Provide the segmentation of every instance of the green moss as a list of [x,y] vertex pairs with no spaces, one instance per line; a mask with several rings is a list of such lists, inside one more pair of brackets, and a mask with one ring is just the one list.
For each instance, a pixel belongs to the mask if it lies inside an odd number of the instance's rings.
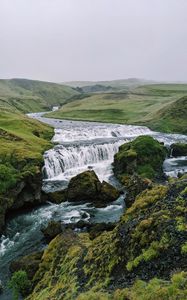
[[126,267],[128,271],[132,271],[135,268],[143,261],[147,262],[160,255],[160,251],[165,250],[169,247],[169,239],[165,234],[161,239],[160,241],[153,241],[149,247],[148,249],[143,249],[141,255],[140,255],[127,263]]
[[187,242],[185,242],[181,247],[181,253],[185,255],[187,255]]
[[162,165],[164,160],[166,156],[167,151],[165,147],[157,141],[152,138],[153,137],[147,136],[140,136],[133,141],[123,145],[119,148],[119,152],[115,155],[114,160],[114,170],[115,174],[119,177],[124,176],[129,174],[131,175],[136,173],[143,177],[143,178],[147,178],[152,179],[158,177],[156,176],[161,176],[162,170]]

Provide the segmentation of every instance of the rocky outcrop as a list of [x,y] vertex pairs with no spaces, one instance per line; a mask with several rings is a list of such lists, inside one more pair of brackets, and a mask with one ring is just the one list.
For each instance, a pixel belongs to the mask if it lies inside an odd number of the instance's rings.
[[[161,185],[155,185],[137,195],[135,201],[131,206],[124,214],[113,230],[109,231],[105,231],[91,241],[88,234],[84,233],[77,234],[71,230],[67,230],[53,239],[44,253],[39,269],[34,278],[35,287],[33,292],[28,299],[31,300],[39,300],[44,294],[46,299],[89,299],[87,298],[77,298],[82,291],[87,295],[92,295],[93,290],[102,291],[111,295],[113,293],[116,295],[114,299],[121,299],[120,295],[127,295],[121,298],[127,299],[131,290],[121,290],[131,286],[138,279],[148,281],[154,278],[152,288],[157,284],[155,277],[159,278],[159,284],[154,299],[165,299],[164,295],[168,295],[168,290],[159,288],[160,285],[178,270],[187,270],[187,238],[186,234],[187,226],[187,180],[185,178],[179,179],[167,186]],[[186,284],[187,273],[183,272],[171,280],[175,285],[175,289],[170,290],[169,299],[177,299],[172,296],[176,288],[182,289],[179,299],[184,299]],[[146,283],[141,281],[135,288],[137,292],[141,286],[141,296],[146,292]],[[108,298],[104,297],[103,299],[111,299],[108,294]],[[98,295],[97,299],[101,299]]]
[[122,180],[123,185],[125,186],[126,192],[125,200],[126,208],[129,208],[134,202],[136,198],[136,196],[146,189],[151,188],[153,185],[152,181],[146,178],[143,178],[136,174],[135,174],[131,176],[124,176]]
[[10,263],[10,271],[13,273],[18,271],[21,270],[25,271],[27,274],[29,279],[32,279],[39,268],[39,264],[40,264],[43,253],[43,251],[40,252],[36,252],[20,258]]
[[131,142],[123,144],[119,149],[119,152],[115,155],[114,160],[114,172],[117,177],[122,180],[123,176],[137,174],[144,178],[155,179],[159,179],[162,175],[162,168],[163,162],[167,154],[167,151],[163,144],[155,140],[149,136],[140,136]]
[[183,143],[174,143],[176,144],[172,144],[171,147],[171,155],[174,157],[183,156],[187,156],[187,144]]
[[119,197],[119,193],[116,188],[115,188],[111,185],[105,182],[100,182],[97,176],[94,171],[86,171],[72,178],[69,183],[67,191],[67,197],[68,201],[73,202],[78,202],[82,201],[89,202],[94,202],[94,203],[97,207],[100,206],[105,206],[106,204],[115,200]]
[[40,171],[36,172],[38,173],[33,174],[29,174],[24,178],[17,183],[15,187],[11,189],[7,192],[2,194],[0,194],[0,233],[1,233],[4,227],[5,223],[5,217],[7,212],[13,210],[17,210],[17,209],[26,207],[26,208],[34,206],[39,204],[43,202],[45,200],[41,197],[42,179],[42,175]]

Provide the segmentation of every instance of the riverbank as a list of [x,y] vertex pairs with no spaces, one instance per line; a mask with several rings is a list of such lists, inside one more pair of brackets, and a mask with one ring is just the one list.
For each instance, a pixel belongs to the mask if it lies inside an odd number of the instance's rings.
[[7,211],[11,209],[17,209],[25,205],[31,205],[41,201],[40,196],[42,181],[42,175],[41,170],[43,163],[43,152],[51,147],[50,141],[53,135],[53,128],[43,124],[35,120],[30,119],[22,114],[4,110],[0,112],[0,190],[0,232],[1,234],[5,223],[5,216]]

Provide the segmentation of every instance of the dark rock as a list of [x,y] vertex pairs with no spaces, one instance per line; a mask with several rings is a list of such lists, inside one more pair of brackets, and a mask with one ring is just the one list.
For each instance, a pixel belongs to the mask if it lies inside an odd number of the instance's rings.
[[119,191],[114,187],[108,183],[107,182],[103,182],[101,183],[98,178],[94,171],[86,171],[72,178],[68,186],[67,193],[68,201],[76,202],[84,201],[88,202],[92,202],[97,207],[102,207],[108,205],[106,204],[115,200],[119,197]]
[[134,203],[136,196],[142,192],[144,190],[152,187],[152,183],[151,180],[143,178],[142,178],[136,174],[133,174],[135,175],[123,177],[122,181],[127,191],[125,199],[125,203],[127,208],[128,208]]
[[94,171],[86,171],[80,174],[79,174],[71,179],[68,186],[67,197],[68,195],[68,201],[88,201],[95,200],[97,197],[101,189],[101,184],[97,176]]
[[42,228],[41,230],[45,237],[47,241],[51,241],[54,238],[59,234],[62,232],[62,228],[60,220],[59,222],[55,221],[50,221],[47,226],[46,228]]
[[53,202],[51,203],[59,204],[63,202],[67,201],[67,190],[62,190],[64,191],[59,191],[52,193],[48,193],[47,195],[48,201]]
[[105,231],[112,231],[116,225],[115,223],[98,223],[96,224],[92,224],[88,229],[90,239],[92,240],[99,236],[99,235]]
[[171,147],[171,156],[176,157],[183,156],[187,156],[187,144],[183,143],[174,143],[176,144],[172,144]]
[[24,270],[27,274],[29,279],[32,279],[34,276],[39,267],[43,253],[43,251],[39,252],[36,252],[20,258],[12,262],[11,262],[10,266],[10,270],[12,273],[16,272],[20,270]]

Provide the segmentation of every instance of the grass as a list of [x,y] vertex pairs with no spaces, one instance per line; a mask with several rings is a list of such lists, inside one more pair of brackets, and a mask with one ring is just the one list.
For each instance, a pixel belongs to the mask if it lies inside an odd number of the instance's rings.
[[4,110],[5,111],[0,111],[0,182],[1,180],[0,189],[0,195],[5,192],[6,192],[12,187],[23,177],[28,175],[28,172],[35,174],[42,163],[43,159],[43,152],[51,146],[50,140],[53,134],[53,129],[48,126],[41,123],[35,120],[30,119],[22,114]]
[[70,87],[59,84],[47,82],[38,81],[22,79],[13,79],[9,80],[0,80],[0,109],[13,109],[16,111],[20,111],[24,113],[27,112],[32,112],[43,111],[48,110],[52,108],[52,106],[59,105],[63,104],[66,100],[74,96],[80,94],[75,90]]
[[[156,84],[154,85],[150,85],[138,87],[127,93],[121,92],[123,93],[94,94],[86,98],[78,100],[65,104],[61,110],[48,114],[48,117],[67,119],[79,120],[96,121],[116,123],[127,124],[132,124],[147,125],[152,128],[158,130],[162,130],[168,132],[179,132],[186,133],[187,129],[187,122],[184,114],[187,112],[186,107],[186,98],[183,97],[187,95],[187,84],[164,84],[160,85]],[[175,116],[175,112],[179,105],[184,107],[182,114],[182,122],[181,125],[179,121],[181,118],[180,111],[179,109],[178,117]],[[180,98],[184,98],[180,104]]]

